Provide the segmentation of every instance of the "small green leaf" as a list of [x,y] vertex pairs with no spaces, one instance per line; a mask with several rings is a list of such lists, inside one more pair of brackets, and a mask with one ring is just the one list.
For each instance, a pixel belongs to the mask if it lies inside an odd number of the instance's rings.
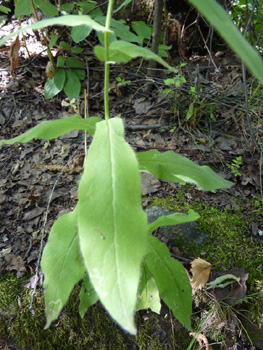
[[167,78],[169,79],[165,79],[164,82],[166,85],[174,85],[175,83],[175,78]]
[[146,264],[144,263],[143,262],[142,269],[141,282],[138,303],[137,307],[137,311],[139,310],[146,309],[150,309],[154,312],[158,314],[160,313],[161,307],[160,299],[159,294],[158,288],[156,282],[150,273],[148,268]]
[[160,49],[158,49],[158,56],[159,56],[163,58],[164,56],[164,58],[168,57],[168,53],[164,50]]
[[[18,19],[24,16],[29,16],[33,13],[33,9],[32,5],[31,0],[18,0],[16,1],[15,10],[15,15]],[[2,39],[0,42],[0,47],[2,44]]]
[[47,80],[44,86],[44,94],[46,99],[49,99],[53,97],[58,94],[61,90],[55,85],[54,77],[51,79]]
[[150,27],[143,21],[135,21],[137,22],[132,22],[132,27],[133,29],[139,37],[141,37],[145,39],[150,39],[152,34],[152,31]]
[[90,11],[94,8],[96,3],[95,2],[91,3],[93,2],[83,2],[81,1],[76,4],[81,8],[84,13],[86,13]]
[[91,117],[87,119],[83,119],[80,115],[76,114],[72,116],[64,119],[60,119],[49,121],[45,121],[24,133],[12,139],[8,140],[0,140],[0,146],[6,144],[12,144],[16,142],[26,143],[34,138],[45,139],[47,140],[54,139],[72,130],[87,130],[92,136],[95,131],[95,124],[101,121],[101,119],[97,117]]
[[57,41],[59,36],[57,35],[52,35],[52,36],[49,43],[49,47],[51,48],[55,45]]
[[234,275],[230,274],[226,274],[226,275],[221,276],[217,278],[213,281],[210,282],[206,284],[206,289],[219,288],[224,288],[230,284],[237,282],[240,284],[240,277],[238,277]]
[[156,150],[151,150],[146,152],[136,153],[139,164],[140,171],[145,171],[150,173],[156,177],[164,180],[176,182],[183,185],[187,182],[197,185],[200,190],[213,191],[222,188],[229,188],[234,184],[224,179],[211,170],[208,166],[199,166],[190,160],[171,151],[161,153]]
[[69,43],[68,43],[64,41],[60,41],[59,43],[59,47],[62,48],[62,49],[67,51],[70,50],[70,46]]
[[136,308],[141,266],[146,246],[147,217],[141,206],[140,181],[137,162],[134,152],[124,139],[124,128],[122,120],[117,117],[98,123],[95,134],[86,159],[83,173],[79,187],[79,233],[81,250],[86,268],[93,286],[105,308],[116,322],[127,331],[132,334],[136,333],[134,315]]
[[12,11],[11,10],[11,9],[5,6],[0,5],[0,12],[7,14]]
[[96,303],[99,299],[91,283],[87,274],[85,274],[85,275],[80,293],[79,297],[80,297],[79,313],[80,313],[81,318],[84,318],[85,314],[89,307]]
[[73,12],[74,6],[74,4],[73,4],[65,3],[67,4],[62,4],[60,8],[60,9],[62,13],[65,12],[69,14],[72,10]]
[[46,330],[48,328],[53,320],[57,319],[69,296],[74,286],[85,274],[85,269],[79,247],[79,241],[77,223],[77,206],[74,211],[59,217],[52,227],[49,237],[48,243],[46,245],[42,257],[41,266],[45,276],[44,283],[45,309],[47,320],[45,328]]
[[57,6],[52,5],[49,1],[45,0],[35,0],[37,5],[38,5],[42,12],[48,17],[53,17],[58,15],[58,11],[56,7]]
[[78,43],[83,40],[89,35],[92,30],[92,28],[90,27],[84,26],[86,25],[80,25],[82,26],[77,26],[72,28],[71,32],[71,36],[74,42],[77,43]]
[[80,93],[81,88],[81,84],[79,79],[77,75],[71,71],[66,71],[66,79],[63,90],[67,96],[71,99],[76,98],[78,98]]
[[190,103],[190,105],[189,105],[186,117],[186,120],[188,120],[193,116],[194,108],[194,103]]
[[76,46],[71,49],[71,53],[73,53],[77,54],[82,53],[84,49],[80,47]]
[[[74,57],[68,57],[67,62],[67,66],[70,67],[84,67],[84,65],[78,58]],[[86,75],[85,70],[78,69],[74,69],[74,74],[77,75],[80,80],[84,80]]]
[[65,64],[65,60],[66,60],[65,56],[58,56],[57,61],[57,67],[63,67]]
[[64,69],[56,69],[55,72],[54,79],[54,83],[58,90],[61,91],[63,88],[65,81],[65,73]]
[[128,42],[132,42],[141,43],[142,39],[142,38],[136,35],[128,30],[124,30],[116,28],[112,28],[113,31],[116,36],[117,37]]
[[200,218],[200,215],[190,209],[187,214],[189,215],[181,213],[177,213],[165,216],[162,216],[148,225],[148,232],[152,232],[158,228],[159,227],[165,226],[176,225],[187,222],[191,222],[196,220]]
[[186,328],[191,329],[192,298],[192,291],[189,279],[183,266],[180,262],[172,258],[171,257],[168,248],[156,238],[149,234],[148,237],[148,250],[145,257],[145,261],[151,273],[155,280],[158,287],[160,296],[167,305],[173,311],[174,315]]
[[131,0],[127,0],[123,1],[123,2],[117,9],[113,11],[114,13],[118,12],[121,8],[127,5],[131,2],[133,1]]

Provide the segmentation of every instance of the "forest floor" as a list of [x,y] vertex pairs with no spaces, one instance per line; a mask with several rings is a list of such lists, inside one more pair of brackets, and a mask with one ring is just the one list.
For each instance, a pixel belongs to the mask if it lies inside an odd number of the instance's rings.
[[[164,80],[175,76],[158,67],[151,92],[146,91],[150,82],[146,75],[147,62],[137,59],[128,64],[112,66],[110,80],[110,115],[122,118],[126,126],[126,138],[136,152],[152,149],[163,151],[171,150],[194,161],[200,165],[208,165],[216,172],[235,184],[232,188],[214,193],[199,191],[192,186],[182,186],[158,180],[143,184],[142,191],[144,208],[154,205],[163,206],[173,210],[195,209],[201,216],[199,223],[202,230],[209,235],[210,241],[202,248],[179,246],[176,253],[191,260],[200,256],[212,263],[219,263],[220,270],[245,269],[249,272],[247,297],[242,306],[242,312],[218,303],[217,313],[212,312],[211,300],[199,309],[195,300],[194,311],[206,310],[206,314],[194,319],[195,329],[200,331],[200,348],[210,349],[207,340],[214,344],[212,349],[253,349],[263,349],[262,330],[256,327],[263,324],[263,210],[262,184],[260,178],[260,155],[256,150],[249,131],[244,106],[244,92],[240,62],[229,49],[211,61],[207,56],[189,57],[186,66],[179,68],[180,73],[187,81],[179,88],[165,84]],[[77,130],[51,141],[34,140],[28,143],[1,146],[0,161],[0,319],[0,349],[182,349],[186,349],[192,338],[176,321],[169,310],[164,306],[160,316],[147,311],[137,313],[138,334],[136,338],[123,333],[105,314],[100,305],[92,307],[82,322],[77,313],[76,291],[71,295],[71,300],[56,323],[47,331],[43,330],[45,322],[41,278],[36,284],[32,278],[35,274],[41,252],[41,238],[46,242],[52,224],[57,217],[73,209],[77,201],[77,186],[81,175],[84,156],[84,134]],[[65,118],[76,113],[84,114],[84,94],[76,101],[71,101],[62,93],[49,101],[44,98],[43,87],[46,80],[45,70],[47,59],[45,48],[32,32],[25,35],[31,58],[27,57],[25,47],[21,47],[19,64],[15,71],[15,77],[10,74],[10,64],[7,52],[0,52],[0,139],[8,139],[19,135],[42,121]],[[91,36],[91,40],[82,42],[84,50],[79,59],[88,60],[89,80],[83,83],[83,87],[88,89],[89,116],[103,117],[103,66],[95,57],[90,47],[97,38]],[[249,105],[252,126],[259,144],[263,142],[263,88],[250,76],[248,80]],[[13,20],[9,25],[1,28],[0,39],[9,33],[16,24]],[[28,311],[35,285],[36,289],[31,312]],[[205,316],[208,326],[201,327]],[[119,86],[116,78],[120,78],[123,84]],[[250,342],[245,336],[247,331],[250,335]],[[44,225],[47,210],[47,223]],[[247,328],[253,328],[250,334]],[[51,192],[52,198],[48,208]],[[258,340],[253,334],[258,334]]]

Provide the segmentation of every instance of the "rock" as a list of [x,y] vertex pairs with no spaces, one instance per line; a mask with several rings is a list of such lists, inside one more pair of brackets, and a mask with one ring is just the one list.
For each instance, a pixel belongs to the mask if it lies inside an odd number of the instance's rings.
[[[158,232],[160,236],[164,236],[169,239],[171,243],[175,243],[176,239],[178,236],[184,240],[184,241],[194,243],[199,246],[203,245],[208,239],[208,235],[205,234],[199,230],[199,225],[195,222],[188,222],[180,224],[171,226],[165,226],[158,228]],[[155,206],[146,210],[147,215],[148,219],[148,223],[151,223],[161,216],[171,215],[177,212],[173,211],[157,206]]]
[[246,292],[247,288],[246,284],[247,278],[248,280],[249,273],[247,269],[239,268],[241,269],[234,269],[222,271],[217,271],[213,273],[209,281],[212,281],[219,277],[230,274],[240,278],[240,282],[231,283],[227,286],[223,288],[214,288],[212,292],[215,296],[217,300],[222,301],[229,305],[236,305],[241,304],[246,296]]

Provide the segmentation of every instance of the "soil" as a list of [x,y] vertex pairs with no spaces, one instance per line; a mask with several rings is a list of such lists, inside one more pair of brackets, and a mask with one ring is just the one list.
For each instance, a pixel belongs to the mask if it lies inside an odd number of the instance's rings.
[[[208,165],[225,178],[234,182],[235,186],[227,190],[220,190],[216,193],[198,192],[194,189],[189,190],[192,195],[197,193],[201,200],[217,208],[231,207],[244,198],[261,198],[261,191],[259,171],[260,167],[260,156],[255,148],[247,123],[244,107],[244,93],[240,63],[231,50],[212,57],[204,56],[188,57],[187,65],[180,69],[188,82],[168,95],[165,91],[164,79],[174,77],[158,66],[153,88],[149,93],[146,88],[150,81],[146,76],[147,63],[136,59],[129,64],[112,66],[110,81],[110,117],[119,117],[124,120],[126,127],[126,138],[136,152],[154,148],[160,151],[172,150],[179,154],[187,157],[200,165]],[[1,146],[0,161],[0,217],[1,221],[0,234],[0,273],[7,271],[16,271],[18,279],[28,273],[35,274],[41,252],[41,239],[46,242],[50,228],[56,218],[74,208],[77,201],[77,186],[81,175],[84,156],[84,133],[79,131],[75,131],[51,141],[36,140],[23,144],[19,143]],[[50,100],[45,100],[43,88],[46,81],[45,68],[48,61],[45,45],[31,32],[25,34],[25,39],[30,58],[21,42],[18,65],[12,77],[10,73],[10,64],[7,51],[0,52],[0,139],[8,139],[17,136],[43,121],[65,118],[76,113],[84,115],[84,92],[77,101],[71,101],[62,93]],[[84,64],[88,61],[89,80],[83,81],[83,88],[88,88],[88,115],[103,117],[103,66],[95,57],[91,49],[96,41],[95,35],[91,35],[90,39],[80,44],[84,50],[80,58]],[[160,197],[175,196],[180,186],[160,181],[143,187],[143,204],[145,208],[150,204],[152,195]],[[251,92],[251,120],[259,145],[263,138],[262,113],[262,96]],[[0,39],[12,31],[18,23],[15,19],[0,29]],[[249,228],[261,239],[257,232],[263,231],[263,217],[262,221]],[[0,348],[20,349],[2,338]],[[239,168],[233,167],[233,160],[242,155],[242,161]],[[189,92],[192,85],[200,93],[195,99]],[[187,121],[189,101],[193,103],[194,111]],[[116,76],[129,83],[122,86],[117,85]],[[255,92],[256,82],[249,76],[249,85]],[[69,34],[64,28],[62,35],[69,40]],[[250,349],[242,343],[238,349]],[[173,58],[175,63],[178,59],[176,51]],[[240,172],[242,176],[235,176],[235,170]],[[88,136],[88,144],[92,140]]]

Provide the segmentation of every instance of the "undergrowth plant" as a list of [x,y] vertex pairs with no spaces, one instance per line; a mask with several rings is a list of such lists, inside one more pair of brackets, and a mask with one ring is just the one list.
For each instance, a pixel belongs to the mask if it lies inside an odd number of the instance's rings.
[[240,0],[236,0],[231,3],[231,8],[230,10],[231,16],[242,32],[249,22],[249,30],[247,34],[247,40],[250,42],[262,53],[263,47],[262,35],[258,35],[258,33],[262,33],[263,28],[263,24],[262,11],[263,1],[259,0],[255,2],[253,1]]
[[[98,59],[105,63],[104,96],[104,106],[105,120],[95,117],[84,119],[78,114],[67,118],[43,122],[25,133],[10,140],[0,140],[0,145],[27,142],[34,138],[45,139],[53,139],[74,129],[87,130],[93,137],[84,165],[84,171],[79,184],[79,201],[73,211],[58,218],[52,228],[43,253],[41,265],[45,276],[44,289],[47,322],[45,328],[48,328],[53,320],[57,319],[75,285],[82,280],[79,311],[82,318],[90,306],[99,300],[111,316],[123,329],[132,334],[136,334],[136,327],[134,317],[136,310],[149,308],[159,314],[161,306],[160,299],[164,301],[173,312],[176,318],[189,329],[191,328],[191,311],[192,299],[190,282],[182,264],[171,257],[168,248],[150,233],[164,225],[173,225],[198,219],[199,215],[192,210],[185,214],[178,213],[159,218],[151,224],[147,224],[147,217],[141,206],[140,171],[149,172],[158,178],[183,184],[189,182],[196,185],[201,190],[215,191],[220,188],[228,188],[233,184],[218,176],[208,166],[199,166],[186,158],[180,156],[171,151],[161,153],[156,150],[134,153],[130,145],[125,141],[123,121],[119,118],[110,118],[108,98],[110,64],[129,61],[135,57],[141,56],[145,59],[154,59],[168,69],[176,73],[175,69],[147,49],[127,41],[119,40],[111,23],[113,0],[109,0],[106,19],[102,24],[87,15],[67,15],[44,20],[10,34],[0,41],[0,45],[23,30],[42,28],[51,25],[68,25],[74,28],[84,26],[104,34],[103,46],[95,46],[94,51]],[[222,8],[215,1],[199,0],[190,0],[198,9],[203,12],[249,66],[254,74],[262,80],[263,65],[259,56],[245,41]]]
[[[58,37],[56,31],[50,33],[50,39],[48,53],[52,64],[48,64],[46,70],[48,79],[44,87],[45,98],[50,99],[62,91],[71,99],[79,97],[81,89],[81,81],[85,79],[86,74],[83,63],[76,57],[72,57],[72,55],[81,54],[83,50],[80,46],[72,46],[68,43],[63,41],[57,43]],[[110,42],[120,39],[143,46],[151,47],[150,39],[152,35],[152,28],[142,21],[138,21],[132,22],[133,33],[124,20],[118,20],[111,19],[111,28],[112,32],[109,38]],[[63,15],[73,14],[74,15],[81,15],[88,14],[94,20],[101,25],[105,25],[106,18],[101,9],[97,6],[95,1],[74,1],[76,2],[66,3],[61,5],[60,10]],[[17,0],[15,10],[15,14],[18,19],[33,14],[34,10],[32,5],[32,1],[36,9],[40,9],[46,17],[53,17],[58,15],[58,11],[56,7],[48,1],[44,0]],[[78,44],[89,36],[94,27],[83,24],[71,27],[71,38],[74,44]],[[167,51],[172,47],[159,44],[159,57],[168,57]],[[55,65],[55,59],[50,57],[50,51],[56,44],[57,50],[60,54],[57,58]],[[103,46],[104,44],[104,33],[97,31],[98,39]]]
[[234,159],[233,159],[231,164],[226,164],[229,169],[231,170],[232,174],[234,174],[235,177],[240,176],[242,176],[241,171],[240,173],[239,169],[242,164],[242,156],[238,156]]

